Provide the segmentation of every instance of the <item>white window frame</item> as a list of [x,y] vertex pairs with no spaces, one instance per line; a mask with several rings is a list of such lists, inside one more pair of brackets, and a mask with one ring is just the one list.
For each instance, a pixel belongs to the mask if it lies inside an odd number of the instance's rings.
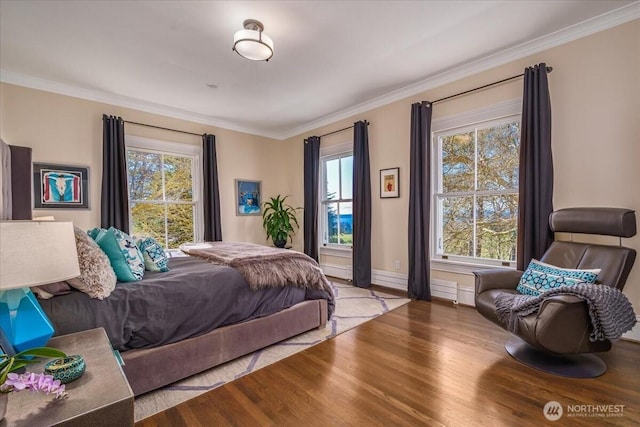
[[[341,157],[353,155],[353,142],[345,142],[340,144],[332,145],[327,147],[321,146],[320,151],[319,179],[318,204],[319,207],[318,212],[318,232],[319,252],[324,255],[351,258],[352,250],[352,245],[335,244],[326,242],[325,237],[328,225],[326,222],[325,207],[327,202],[324,198],[325,169],[324,165],[326,161],[332,160]],[[353,202],[353,199],[336,199],[329,202]],[[342,171],[339,176],[342,178]]]
[[[202,176],[202,149],[199,145],[194,145],[171,142],[129,135],[125,135],[125,149],[130,150],[147,152],[168,155],[188,157],[192,158],[192,202],[194,206],[194,238],[196,242],[202,240],[204,233],[204,216],[202,200],[203,189]],[[129,218],[130,230],[133,226],[131,212]],[[129,204],[133,203],[132,202],[127,188],[127,195]],[[169,253],[178,249],[168,249]]]
[[[433,154],[431,168],[432,172],[432,192],[431,249],[431,269],[466,274],[470,274],[479,268],[501,268],[512,269],[516,267],[516,261],[493,260],[471,257],[447,255],[446,258],[438,254],[439,224],[439,217],[438,198],[441,194],[441,150],[439,142],[439,137],[465,132],[478,127],[488,127],[521,119],[522,99],[514,99],[492,105],[479,109],[434,120],[432,124],[432,150]],[[512,189],[506,191],[472,192],[469,194],[488,194],[513,193]]]

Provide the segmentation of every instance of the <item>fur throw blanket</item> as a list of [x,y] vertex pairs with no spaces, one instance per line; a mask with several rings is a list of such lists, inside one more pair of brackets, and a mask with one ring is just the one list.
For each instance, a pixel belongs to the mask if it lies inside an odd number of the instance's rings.
[[278,287],[293,286],[308,289],[317,289],[326,291],[329,295],[333,296],[333,291],[327,279],[316,261],[303,253],[291,250],[269,247],[257,244],[236,242],[205,242],[203,243],[192,243],[180,245],[180,249],[187,254],[205,259],[213,263],[233,267],[241,273],[252,289],[256,290],[267,287]]
[[514,294],[501,294],[496,299],[496,315],[502,323],[507,325],[510,332],[517,333],[518,325],[518,319],[538,311],[542,302],[549,297],[557,295],[573,295],[585,300],[588,305],[589,313],[593,329],[590,335],[590,341],[618,340],[622,334],[633,328],[636,322],[636,316],[630,303],[626,296],[619,290],[609,286],[583,283],[571,286],[565,286],[550,290],[538,296]]

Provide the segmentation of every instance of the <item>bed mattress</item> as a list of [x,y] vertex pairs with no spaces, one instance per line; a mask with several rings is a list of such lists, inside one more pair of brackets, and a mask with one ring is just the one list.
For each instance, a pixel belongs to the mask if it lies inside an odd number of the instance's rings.
[[275,287],[253,291],[238,271],[230,267],[216,265],[195,257],[170,258],[168,272],[146,272],[143,280],[136,282],[118,282],[115,289],[109,297],[102,300],[93,299],[79,291],[45,300],[39,301],[54,326],[56,336],[99,327],[104,327],[114,348],[121,351],[144,348],[151,348],[207,333],[219,327],[270,315],[305,300],[326,299],[330,301],[329,310],[333,307],[332,297],[324,291],[291,287]]

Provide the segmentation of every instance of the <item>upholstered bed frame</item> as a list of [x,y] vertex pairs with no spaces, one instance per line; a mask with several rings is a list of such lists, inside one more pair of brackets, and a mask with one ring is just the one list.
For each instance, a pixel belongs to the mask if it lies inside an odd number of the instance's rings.
[[[124,362],[123,369],[133,391],[136,396],[164,386],[278,342],[315,328],[323,328],[327,322],[327,300],[322,299],[304,301],[292,307],[268,316],[219,328],[206,334],[154,348],[130,350],[120,353]],[[31,148],[11,146],[11,205],[12,219],[32,219]]]

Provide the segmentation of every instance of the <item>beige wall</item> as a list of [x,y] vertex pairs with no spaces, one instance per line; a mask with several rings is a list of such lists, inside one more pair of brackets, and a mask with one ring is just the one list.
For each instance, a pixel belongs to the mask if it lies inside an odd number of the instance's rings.
[[[266,236],[259,216],[236,217],[234,207],[234,178],[262,180],[263,194],[267,196],[276,194],[285,184],[286,176],[280,172],[285,146],[279,141],[143,112],[7,84],[0,84],[0,137],[9,144],[33,147],[33,161],[90,166],[90,210],[34,210],[34,216],[55,215],[56,219],[73,221],[78,226],[85,229],[99,225],[102,157],[102,114],[121,116],[127,120],[198,133],[211,133],[216,135],[221,202],[223,236],[225,240],[246,241],[264,243]],[[201,145],[201,137],[127,124],[124,129],[127,134],[149,138],[195,145]]]
[[[407,239],[410,107],[413,102],[436,99],[520,73],[525,67],[543,62],[555,67],[549,77],[553,116],[554,194],[554,208],[581,206],[614,206],[634,209],[640,213],[640,191],[637,187],[640,180],[640,79],[638,73],[640,69],[640,19],[525,58],[420,94],[314,130],[287,140],[298,167],[289,169],[291,190],[302,204],[302,139],[306,136],[325,133],[348,126],[359,120],[370,120],[369,141],[372,178],[372,265],[374,269],[394,271],[393,260],[401,260],[401,272],[407,272]],[[522,80],[508,83],[435,105],[433,115],[435,119],[480,108],[522,96]],[[400,166],[401,197],[397,199],[379,199],[378,169]],[[625,290],[635,307],[640,307],[640,261],[631,274]],[[473,286],[472,276],[433,271],[433,278],[458,281],[463,286]],[[327,145],[347,141],[352,135],[348,131],[322,140]],[[640,236],[622,242],[640,252]],[[334,264],[346,264],[345,259],[322,256],[322,261]]]

